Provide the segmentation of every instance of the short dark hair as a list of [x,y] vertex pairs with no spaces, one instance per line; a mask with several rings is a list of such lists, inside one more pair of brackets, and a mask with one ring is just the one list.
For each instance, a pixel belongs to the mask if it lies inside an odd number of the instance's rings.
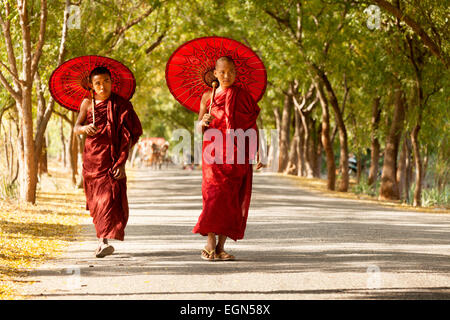
[[235,64],[232,58],[228,56],[221,56],[223,57],[219,57],[216,61],[215,67],[216,66],[217,68],[217,64],[220,62],[225,61],[234,65],[235,67]]
[[92,78],[97,75],[108,74],[111,79],[111,73],[108,68],[101,66],[94,68],[90,73],[89,77],[89,81],[92,82]]

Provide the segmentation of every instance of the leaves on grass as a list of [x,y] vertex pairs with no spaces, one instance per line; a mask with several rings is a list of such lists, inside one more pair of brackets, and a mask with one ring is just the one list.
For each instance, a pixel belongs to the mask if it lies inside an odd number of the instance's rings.
[[[25,276],[31,269],[39,264],[60,254],[70,241],[74,240],[79,231],[82,220],[90,215],[84,210],[85,200],[83,191],[74,189],[67,179],[66,188],[55,189],[49,192],[39,191],[36,205],[24,204],[13,201],[0,201],[0,300],[21,298],[18,292],[19,286],[24,284],[17,281],[17,277]],[[53,177],[49,179],[57,179]]]

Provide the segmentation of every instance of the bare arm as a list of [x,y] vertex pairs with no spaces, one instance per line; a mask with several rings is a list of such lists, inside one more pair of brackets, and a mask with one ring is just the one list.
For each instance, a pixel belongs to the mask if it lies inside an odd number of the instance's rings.
[[85,123],[87,116],[87,112],[88,108],[92,105],[89,99],[84,99],[80,107],[80,111],[77,118],[74,128],[74,132],[76,135],[85,134],[89,135],[90,136],[94,135],[97,133],[97,129],[93,124],[87,125],[82,125]]
[[202,99],[200,103],[200,107],[198,121],[197,130],[202,132],[203,133],[206,128],[209,127],[209,123],[214,119],[214,117],[208,113],[208,107],[206,103],[211,97],[212,93],[210,91],[203,93]]

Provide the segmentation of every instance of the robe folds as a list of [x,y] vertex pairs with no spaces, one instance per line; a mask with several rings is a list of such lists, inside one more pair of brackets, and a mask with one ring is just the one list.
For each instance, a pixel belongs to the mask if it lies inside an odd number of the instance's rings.
[[[257,137],[247,139],[245,144],[237,144],[237,139],[230,135],[230,131],[241,129],[245,132],[249,129],[253,129],[256,136],[258,130],[256,122],[260,109],[248,92],[236,86],[232,86],[225,89],[216,95],[211,110],[211,114],[214,118],[204,133],[202,153],[202,188],[203,208],[197,223],[191,232],[206,235],[210,232],[221,235],[225,235],[234,240],[243,239],[247,221],[252,189],[253,168],[249,161],[254,158],[258,144]],[[208,133],[211,129],[222,134],[222,144],[217,148],[218,137],[212,138]],[[245,161],[238,161],[239,154],[245,153]],[[215,148],[210,144],[215,143]]]
[[[98,238],[124,240],[124,232],[128,219],[129,212],[127,194],[126,178],[118,180],[114,179],[112,172],[127,161],[130,148],[137,142],[142,133],[141,123],[130,102],[116,94],[112,93],[110,97],[95,106],[95,125],[99,131],[93,136],[87,136],[83,154],[83,171],[84,187],[86,198],[86,209],[90,211]],[[91,107],[87,113],[86,123],[91,124],[93,120]]]

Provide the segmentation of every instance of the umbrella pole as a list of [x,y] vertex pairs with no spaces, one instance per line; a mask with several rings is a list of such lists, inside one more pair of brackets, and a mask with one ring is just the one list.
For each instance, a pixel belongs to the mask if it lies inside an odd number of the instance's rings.
[[95,93],[92,89],[92,112],[93,124],[95,127]]
[[212,82],[213,90],[212,95],[209,107],[209,112],[208,110],[209,115],[211,113],[211,109],[215,95],[217,84],[217,82],[215,81]]

